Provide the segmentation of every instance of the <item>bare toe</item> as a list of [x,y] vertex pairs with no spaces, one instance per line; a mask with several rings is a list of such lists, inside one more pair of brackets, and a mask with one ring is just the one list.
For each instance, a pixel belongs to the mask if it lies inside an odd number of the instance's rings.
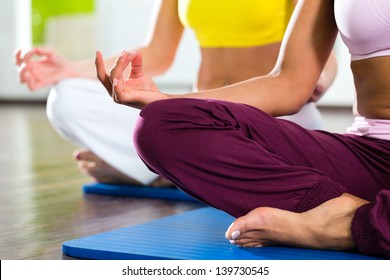
[[98,158],[92,151],[85,149],[81,148],[83,149],[79,149],[75,151],[74,150],[73,157],[78,161],[89,161],[94,162],[102,159]]
[[266,246],[270,245],[281,244],[286,243],[288,238],[279,224],[283,225],[286,219],[294,219],[297,214],[290,212],[278,209],[266,207],[261,207],[251,211],[246,215],[237,219],[231,226],[226,234],[227,238],[234,241],[234,244],[241,246],[250,247]]
[[104,161],[93,152],[85,149],[80,149],[75,151],[73,155],[77,162],[78,167],[83,173],[92,178],[96,181],[101,183],[116,184],[122,184],[141,185],[141,183],[134,179],[126,175]]
[[273,245],[284,245],[309,248],[340,250],[352,249],[354,245],[350,229],[351,224],[354,213],[358,207],[367,202],[347,195],[330,200],[304,213],[296,213],[275,208],[261,207],[253,210],[246,215],[237,219],[228,229],[226,236],[232,243],[240,246],[253,247]]

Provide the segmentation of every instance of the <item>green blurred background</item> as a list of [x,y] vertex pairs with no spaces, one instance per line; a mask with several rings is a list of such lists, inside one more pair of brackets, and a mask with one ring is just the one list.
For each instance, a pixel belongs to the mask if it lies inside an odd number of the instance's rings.
[[51,16],[60,15],[70,14],[87,13],[92,14],[94,11],[94,0],[59,0],[55,1],[41,0],[32,0],[32,20],[33,44],[41,44],[44,40],[43,36],[44,34],[44,28],[46,20]]

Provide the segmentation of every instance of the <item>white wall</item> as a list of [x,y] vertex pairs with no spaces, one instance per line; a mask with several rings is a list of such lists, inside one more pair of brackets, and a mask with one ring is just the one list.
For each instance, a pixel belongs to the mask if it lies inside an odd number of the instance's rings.
[[[154,4],[158,2],[153,0],[95,0],[96,6],[97,27],[99,31],[97,38],[98,45],[105,55],[119,53],[124,49],[135,48],[142,45],[148,34],[150,19],[156,8]],[[197,74],[200,56],[196,40],[192,32],[187,30],[184,35],[179,48],[174,64],[167,73],[162,76],[157,78],[156,80],[160,87],[179,91],[190,90],[193,82]]]
[[[140,46],[144,41],[148,33],[148,28],[155,0],[95,0],[96,14],[96,27],[91,32],[97,31],[97,49],[103,50],[103,54],[107,55],[121,52],[122,50]],[[0,0],[0,99],[44,99],[47,95],[47,89],[33,93],[29,92],[25,86],[19,84],[16,70],[13,59],[13,53],[17,46],[28,48],[31,43],[31,7],[30,0]],[[200,56],[198,46],[192,31],[186,31],[173,66],[166,74],[158,78],[157,82],[163,90],[176,91],[189,91],[197,74]],[[336,53],[339,64],[339,72],[335,82],[327,93],[320,101],[320,105],[341,106],[351,106],[353,100],[354,90],[352,77],[349,67],[349,56],[348,51],[338,38],[336,46]]]
[[20,85],[16,67],[15,68],[13,54],[17,47],[29,48],[31,43],[31,7],[30,0],[1,0],[0,3],[0,99],[39,99],[43,98],[45,94],[38,93],[34,94],[29,93],[25,86]]

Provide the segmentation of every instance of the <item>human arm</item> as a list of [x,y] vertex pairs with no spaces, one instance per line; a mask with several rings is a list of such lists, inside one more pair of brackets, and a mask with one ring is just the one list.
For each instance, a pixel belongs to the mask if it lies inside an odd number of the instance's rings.
[[[25,54],[20,50],[15,54],[16,63],[20,68],[19,76],[22,83],[26,83],[31,90],[35,90],[47,86],[49,86],[66,78],[77,77],[95,79],[96,75],[94,60],[72,61],[67,59],[54,50],[47,48],[38,47],[32,49]],[[154,76],[164,73],[170,66],[174,59],[177,47],[179,43],[184,29],[180,22],[177,12],[177,0],[160,0],[156,5],[146,42],[139,50],[143,53],[144,61],[144,70],[150,75]],[[105,64],[109,66],[114,65],[118,55],[114,55],[109,57],[105,58]],[[130,71],[127,68],[126,72]]]
[[[256,107],[268,113],[276,116],[292,114],[298,111],[307,101],[310,97],[332,50],[337,33],[333,10],[333,2],[325,0],[302,0],[298,3],[283,40],[278,60],[275,67],[268,75],[259,77],[221,88],[210,90],[177,95],[164,95],[164,98],[206,98],[223,100],[248,104]],[[154,90],[149,90],[143,86],[142,91],[126,86],[126,81],[122,81],[122,71],[131,60],[126,54],[118,59],[117,63],[110,75],[106,74],[106,81],[121,81],[114,86],[106,85],[117,97],[117,102],[131,106],[134,98],[136,98],[138,108],[149,103],[162,95]],[[97,66],[103,74],[102,66],[97,60]],[[291,95],[291,89],[295,91]],[[144,103],[141,101],[145,97]]]
[[337,75],[338,67],[336,57],[333,51],[330,55],[328,60],[322,72],[315,88],[309,100],[309,102],[316,102],[323,96],[333,83]]
[[[338,68],[336,57],[334,53],[334,51],[332,51],[324,68],[321,74],[317,84],[313,92],[311,97],[309,98],[309,102],[317,102],[325,93],[333,83],[335,79],[337,74]],[[298,0],[292,0],[292,3],[295,7],[298,2]]]

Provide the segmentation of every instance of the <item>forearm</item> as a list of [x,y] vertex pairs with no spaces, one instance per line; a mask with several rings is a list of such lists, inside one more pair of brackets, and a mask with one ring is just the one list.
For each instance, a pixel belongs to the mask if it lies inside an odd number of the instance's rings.
[[260,109],[265,112],[274,116],[289,115],[298,112],[305,103],[311,91],[307,90],[304,92],[300,91],[292,92],[291,88],[297,88],[297,85],[291,84],[291,79],[278,75],[270,74],[266,76],[253,78],[249,80],[221,88],[190,93],[182,94],[168,94],[168,98],[190,98],[213,99],[242,103],[253,106]]
[[332,52],[326,64],[322,73],[321,72],[320,82],[321,80],[324,86],[324,91],[326,91],[333,83],[337,75],[338,67],[336,58],[334,52]]
[[333,52],[332,52],[323,70],[319,79],[316,87],[312,95],[309,100],[311,102],[316,102],[323,96],[333,83],[337,75],[337,73],[338,67],[336,58]]

